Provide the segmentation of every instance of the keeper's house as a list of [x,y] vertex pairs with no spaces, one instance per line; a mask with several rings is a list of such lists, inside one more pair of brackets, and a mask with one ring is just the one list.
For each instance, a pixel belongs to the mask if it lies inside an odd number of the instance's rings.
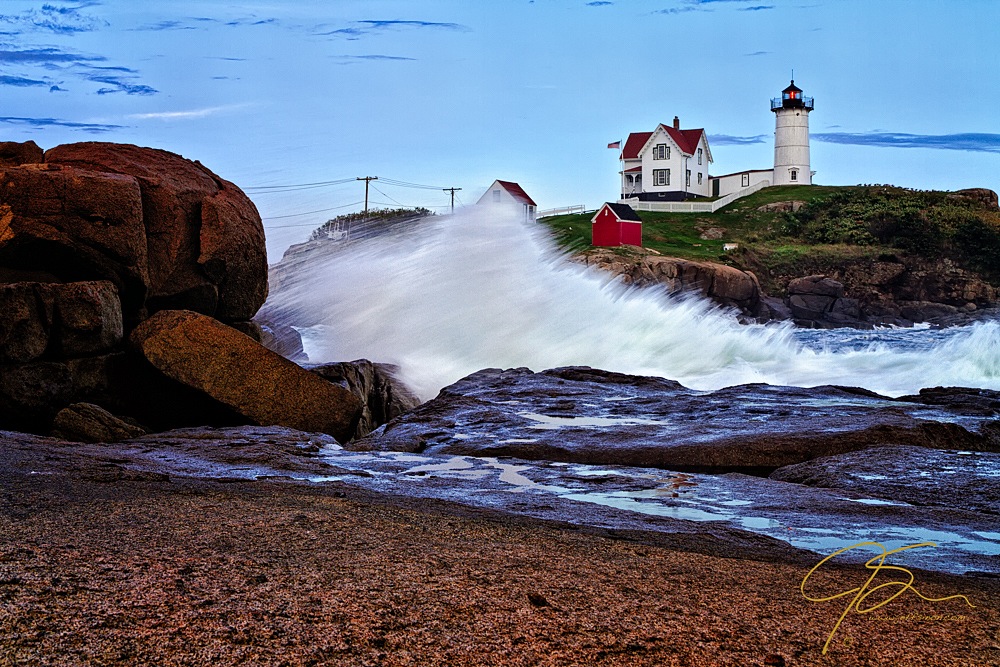
[[711,196],[709,167],[713,160],[704,129],[681,129],[679,118],[675,116],[671,126],[660,124],[653,132],[638,132],[629,134],[621,154],[621,199],[637,198],[642,201],[681,201],[693,198]]
[[500,180],[496,180],[486,191],[477,202],[477,206],[485,206],[503,210],[517,216],[526,221],[535,221],[537,212],[537,205],[518,183]]

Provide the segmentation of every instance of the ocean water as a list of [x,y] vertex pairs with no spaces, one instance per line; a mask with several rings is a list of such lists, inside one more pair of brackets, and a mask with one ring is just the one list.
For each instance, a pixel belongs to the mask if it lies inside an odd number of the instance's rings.
[[295,311],[311,362],[364,358],[397,364],[404,378],[424,400],[433,397],[440,388],[484,367],[527,367],[536,370],[569,365],[585,365],[619,372],[666,377],[693,388],[705,390],[753,382],[800,386],[831,384],[858,386],[889,395],[900,395],[931,386],[962,386],[1000,389],[1000,322],[990,322],[941,330],[926,329],[803,331],[787,326],[739,325],[733,316],[701,298],[670,296],[664,290],[627,288],[603,272],[572,264],[554,246],[542,227],[470,209],[422,223],[408,231],[366,239],[335,256],[309,263],[309,274],[271,296],[282,306]]

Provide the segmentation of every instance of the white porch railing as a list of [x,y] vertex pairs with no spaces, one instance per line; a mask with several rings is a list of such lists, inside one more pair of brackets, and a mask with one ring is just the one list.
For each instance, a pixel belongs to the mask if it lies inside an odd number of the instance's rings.
[[538,218],[558,215],[579,214],[586,212],[585,205],[573,205],[571,206],[542,210],[541,210],[536,213]]
[[692,201],[686,202],[666,202],[642,201],[636,198],[623,199],[618,202],[630,205],[635,211],[690,213],[713,213],[736,200],[754,193],[770,185],[770,181],[764,180],[713,201],[707,202]]

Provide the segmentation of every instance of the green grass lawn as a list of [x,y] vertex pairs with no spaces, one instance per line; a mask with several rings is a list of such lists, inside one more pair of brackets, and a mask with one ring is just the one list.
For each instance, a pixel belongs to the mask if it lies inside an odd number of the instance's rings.
[[[751,245],[776,236],[783,214],[760,212],[758,208],[770,203],[793,200],[808,202],[848,188],[827,186],[781,186],[766,188],[740,200],[713,214],[687,213],[637,212],[643,222],[643,246],[666,255],[695,260],[731,261],[723,251],[723,244],[732,242]],[[549,226],[561,247],[574,252],[585,250],[591,247],[591,220],[593,213],[545,217],[538,221]],[[711,228],[724,230],[718,240],[701,239],[702,233]]]

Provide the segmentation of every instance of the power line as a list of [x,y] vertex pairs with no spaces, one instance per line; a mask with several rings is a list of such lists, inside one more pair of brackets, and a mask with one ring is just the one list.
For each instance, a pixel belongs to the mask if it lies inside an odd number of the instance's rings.
[[247,192],[254,192],[260,194],[271,192],[282,192],[338,185],[353,181],[355,179],[339,179],[337,180],[299,184],[292,184],[265,186],[249,186],[243,189]]
[[331,211],[357,205],[363,203],[359,201],[353,203],[340,206],[317,210],[307,212],[262,218],[262,220],[268,220],[283,219]]
[[396,204],[400,206],[406,207],[407,205],[401,203],[374,186],[372,187],[375,191],[389,199]]
[[444,189],[439,186],[424,185],[403,181],[396,180],[396,179],[383,178],[381,179],[385,184],[394,185],[398,187],[402,187],[418,189],[437,190]]

